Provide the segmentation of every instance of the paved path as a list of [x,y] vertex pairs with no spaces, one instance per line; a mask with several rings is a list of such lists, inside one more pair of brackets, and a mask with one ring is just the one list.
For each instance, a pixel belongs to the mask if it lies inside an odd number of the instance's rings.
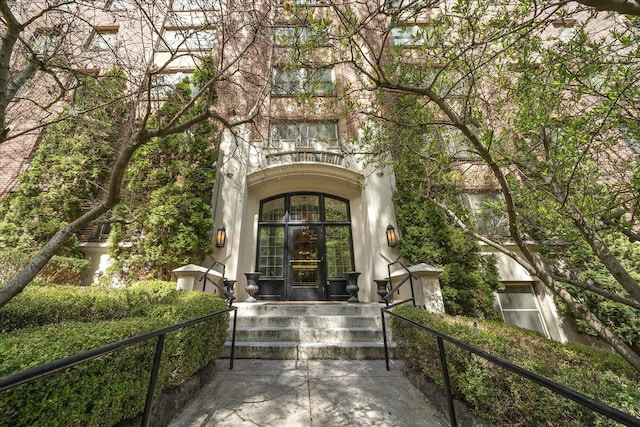
[[260,360],[236,359],[233,371],[228,370],[228,360],[217,360],[216,365],[216,375],[169,425],[170,427],[241,426],[315,427],[332,426],[390,426],[409,427],[413,426],[442,427],[449,425],[444,418],[418,390],[414,388],[403,374],[401,362],[393,361],[391,370],[386,372],[384,360],[367,361],[361,360],[338,361],[330,360]]

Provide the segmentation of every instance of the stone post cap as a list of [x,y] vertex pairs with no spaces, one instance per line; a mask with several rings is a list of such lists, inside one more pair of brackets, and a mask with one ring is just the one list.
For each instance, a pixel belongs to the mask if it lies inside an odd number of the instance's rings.
[[[424,277],[437,278],[444,271],[433,266],[429,265],[425,263],[420,263],[408,267],[409,271],[416,276],[420,277]],[[391,274],[391,279],[405,277],[408,273],[403,269],[399,269]]]
[[[208,268],[201,266],[193,264],[189,264],[172,270],[174,274],[178,277],[193,276],[203,275],[207,272]],[[218,271],[211,269],[213,270],[209,270],[208,276],[212,276],[216,278],[222,278],[222,274]]]

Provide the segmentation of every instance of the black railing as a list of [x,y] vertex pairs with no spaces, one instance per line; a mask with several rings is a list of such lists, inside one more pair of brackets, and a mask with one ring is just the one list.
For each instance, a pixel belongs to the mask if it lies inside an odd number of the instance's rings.
[[234,312],[234,317],[232,331],[232,343],[229,369],[233,369],[235,348],[237,307],[229,307],[229,308],[200,317],[182,322],[99,347],[81,353],[57,360],[19,372],[0,378],[0,392],[41,378],[111,353],[157,337],[157,341],[145,404],[141,426],[145,427],[149,425],[150,418],[163,348],[166,334],[179,329],[208,320],[232,311]]
[[[478,356],[521,377],[538,384],[561,396],[572,400],[578,404],[626,426],[640,427],[640,419],[589,397],[567,387],[493,355],[483,350],[465,343],[391,311],[385,306],[381,310],[383,321],[383,336],[386,337],[386,328],[384,320],[385,314],[393,316],[437,337],[438,350],[443,377],[445,395],[447,402],[450,423],[452,427],[457,427],[457,424],[449,375],[447,365],[444,343],[446,341],[460,348]],[[390,370],[386,338],[385,347],[386,369]]]
[[[388,264],[388,276],[390,284],[391,282],[391,270],[392,266],[396,265],[400,265],[406,272],[407,276],[403,279],[395,286],[382,298],[388,308],[407,303],[408,302],[412,302],[413,306],[417,306],[416,305],[414,288],[413,279],[418,279],[410,270],[407,266],[398,260]],[[408,281],[411,291],[411,297],[404,300],[391,303],[389,301],[392,297],[394,293],[398,291],[401,287],[405,285]]]
[[[398,260],[393,262],[388,264],[388,275],[389,283],[392,284],[391,275],[391,268],[395,265],[399,265],[406,271],[407,276],[399,282],[396,286],[392,286],[391,290],[382,298],[386,305],[386,309],[390,309],[396,306],[410,302],[411,302],[413,306],[416,306],[413,278],[417,278],[406,265]],[[409,283],[411,293],[411,297],[403,300],[392,303],[389,300],[393,298],[394,293],[400,291],[398,290],[407,283]],[[389,370],[389,366],[388,339],[386,333],[386,328],[384,312],[381,312],[381,318],[383,331],[383,335],[385,358],[387,362],[387,370]]]
[[[236,298],[234,294],[233,295],[233,290],[230,284],[231,282],[226,279],[225,276],[226,265],[214,260],[214,262],[206,271],[199,280],[203,282],[202,292],[206,291],[206,286],[208,282],[212,283],[220,292],[220,295],[222,295],[229,306],[231,307],[233,302]],[[221,278],[219,283],[209,278],[209,273],[217,266],[221,266],[222,268]]]

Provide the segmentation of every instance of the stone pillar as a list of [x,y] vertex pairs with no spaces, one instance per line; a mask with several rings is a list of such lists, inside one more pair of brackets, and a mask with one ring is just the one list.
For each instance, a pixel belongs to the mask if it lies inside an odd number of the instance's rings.
[[[439,276],[443,271],[425,263],[421,263],[408,268],[417,277],[413,279],[416,305],[424,307],[430,312],[439,313],[444,313],[444,306],[441,289],[439,281]],[[395,292],[393,296],[394,301],[404,300],[411,297],[411,288],[409,282],[406,282],[400,290]],[[407,277],[408,273],[403,269],[391,273],[391,288],[395,287],[401,281]]]
[[[200,280],[208,270],[207,268],[199,265],[190,264],[173,270],[173,272],[177,278],[177,290],[194,290],[203,291],[204,279]],[[217,283],[221,283],[222,275],[217,271],[209,270],[207,277],[207,283],[204,291],[208,293],[220,296],[220,292],[216,286],[210,282],[214,281]]]

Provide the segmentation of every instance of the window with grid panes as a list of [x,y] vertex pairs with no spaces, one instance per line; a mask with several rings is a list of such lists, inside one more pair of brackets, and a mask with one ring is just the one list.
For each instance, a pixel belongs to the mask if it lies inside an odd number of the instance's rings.
[[338,131],[336,122],[277,122],[270,125],[270,146],[278,148],[282,147],[284,142],[291,143],[298,148],[313,148],[316,142],[329,147],[338,147]]
[[190,11],[207,10],[211,10],[215,9],[219,2],[218,0],[173,0],[171,7],[173,11]]
[[402,46],[407,47],[423,45],[428,34],[428,27],[421,25],[410,25],[412,26],[396,27],[391,29],[391,33],[393,40],[395,46]]
[[319,46],[327,45],[329,41],[329,35],[328,28],[317,29],[306,25],[285,25],[274,28],[274,41],[277,46],[294,46],[298,44],[313,43]]
[[191,90],[191,94],[194,95],[199,91],[192,83],[193,72],[183,72],[179,71],[177,72],[157,74],[152,76],[152,82],[151,95],[152,99],[167,99],[168,95],[174,90],[177,84],[189,79]]
[[299,94],[322,95],[330,95],[335,93],[334,73],[332,68],[275,68],[273,71],[273,81],[271,93],[275,95],[294,95]]
[[213,48],[215,40],[215,29],[178,28],[180,29],[176,29],[166,30],[163,34],[164,47],[173,50],[187,51],[208,50]]
[[260,249],[259,256],[259,271],[266,277],[283,277],[284,246],[284,226],[280,225],[276,225],[270,226],[266,225],[260,227],[259,245]]
[[89,45],[89,49],[94,50],[109,50],[113,49],[116,45],[117,34],[117,30],[99,30],[98,28],[95,32],[91,40]]
[[512,325],[527,329],[535,330],[547,336],[549,336],[543,320],[536,297],[530,284],[524,285],[506,285],[504,290],[498,292],[498,301],[502,315],[506,323]]
[[134,0],[112,0],[109,4],[108,10],[115,10],[119,11],[124,10],[129,10],[134,8],[135,4]]
[[319,197],[316,195],[292,195],[290,198],[290,221],[320,221],[320,212]]

